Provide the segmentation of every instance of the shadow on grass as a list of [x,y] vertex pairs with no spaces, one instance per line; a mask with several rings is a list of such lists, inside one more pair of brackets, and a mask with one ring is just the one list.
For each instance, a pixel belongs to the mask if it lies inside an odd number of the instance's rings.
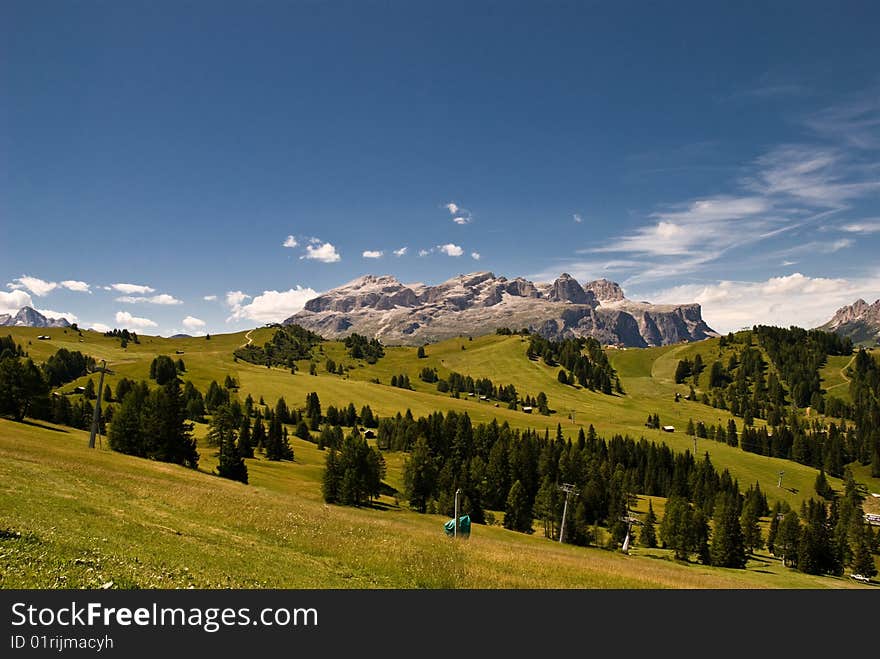
[[25,420],[20,421],[14,421],[20,424],[35,427],[56,432],[67,434],[70,432],[64,429],[50,426],[35,421]]

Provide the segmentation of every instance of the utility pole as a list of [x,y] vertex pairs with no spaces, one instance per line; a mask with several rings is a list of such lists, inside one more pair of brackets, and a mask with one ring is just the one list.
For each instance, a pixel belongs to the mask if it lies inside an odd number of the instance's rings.
[[571,495],[578,496],[579,492],[572,483],[564,483],[559,489],[565,492],[566,496],[563,513],[561,526],[560,530],[559,541],[561,544],[563,541],[566,517],[569,500]]
[[697,454],[697,438],[695,434],[694,437],[694,456],[696,460]]
[[779,473],[778,471],[778,477],[779,475],[777,487],[781,488],[782,486],[782,480],[784,473],[784,471],[780,471]]
[[93,416],[89,444],[89,448],[95,449],[95,442],[100,416],[100,405],[103,392],[103,384],[106,371],[106,360],[102,360],[100,371],[101,375],[100,376]]
[[461,489],[457,488],[455,492],[454,507],[454,537],[457,537],[459,533],[459,500]]

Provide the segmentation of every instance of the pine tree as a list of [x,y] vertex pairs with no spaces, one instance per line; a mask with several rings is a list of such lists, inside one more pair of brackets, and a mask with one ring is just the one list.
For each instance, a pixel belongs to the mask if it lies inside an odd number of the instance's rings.
[[325,467],[322,479],[322,495],[326,503],[335,503],[338,501],[341,476],[340,466],[337,451],[332,445],[325,459]]
[[513,530],[530,533],[532,529],[532,511],[528,499],[528,495],[520,480],[516,480],[511,488],[507,498],[505,508],[504,527]]
[[639,534],[639,544],[644,547],[649,548],[655,548],[657,545],[657,541],[655,529],[656,519],[651,500],[649,500],[649,508]]
[[746,554],[742,529],[740,522],[740,515],[738,495],[727,493],[721,495],[715,505],[715,513],[713,517],[713,525],[714,529],[710,552],[711,564],[719,567],[744,568],[746,563]]
[[244,458],[254,458],[250,420],[248,416],[244,415],[242,418],[241,424],[239,430],[238,447],[240,455]]
[[743,506],[742,513],[740,519],[742,530],[744,547],[752,554],[763,546],[763,542],[759,525],[760,512],[758,509],[758,504],[753,500],[747,500]]
[[244,483],[248,482],[247,467],[236,445],[237,436],[235,419],[229,407],[224,405],[216,410],[211,422],[208,433],[212,440],[220,446],[218,467],[217,472],[219,476]]
[[419,437],[404,464],[404,489],[410,506],[423,513],[426,511],[428,502],[433,495],[435,489],[437,475],[435,462],[430,452],[427,442],[424,437]]
[[103,396],[103,402],[112,402],[113,398],[112,391],[109,384],[106,384],[104,389]]
[[852,572],[870,578],[876,576],[878,572],[871,551],[872,540],[869,526],[865,525],[862,533],[860,533],[854,549],[854,555],[852,567]]

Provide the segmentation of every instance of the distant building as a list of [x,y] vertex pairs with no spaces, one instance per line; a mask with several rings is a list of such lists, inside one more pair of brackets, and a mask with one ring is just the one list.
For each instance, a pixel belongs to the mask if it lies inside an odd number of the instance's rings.
[[522,407],[522,409],[523,412],[529,414],[531,413],[533,408],[530,406],[526,406]]
[[665,425],[661,427],[664,432],[670,432],[670,433],[675,431],[675,427],[670,425]]
[[40,335],[36,338],[38,338],[38,340],[49,340],[50,338],[50,336],[46,335]]
[[372,430],[367,429],[364,433],[364,438],[367,439],[372,439],[376,438],[376,433]]

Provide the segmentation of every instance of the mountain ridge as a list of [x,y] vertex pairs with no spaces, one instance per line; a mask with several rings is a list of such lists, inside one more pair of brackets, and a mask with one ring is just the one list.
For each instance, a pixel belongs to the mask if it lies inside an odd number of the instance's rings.
[[850,338],[857,343],[880,342],[880,299],[869,305],[864,299],[860,298],[852,304],[844,306],[838,309],[829,321],[817,328],[819,329],[836,333]]
[[46,316],[30,306],[21,307],[15,315],[7,314],[0,314],[0,326],[36,327],[43,328],[63,328],[70,327],[71,323],[62,317],[56,318],[51,318]]
[[700,304],[659,305],[628,300],[619,284],[605,279],[593,280],[582,285],[568,273],[563,273],[552,282],[535,283],[522,277],[510,279],[485,270],[459,275],[434,286],[418,283],[404,284],[391,275],[364,275],[307,301],[303,310],[285,320],[285,324],[297,324],[328,338],[341,338],[353,332],[378,338],[387,344],[420,345],[458,336],[486,334],[503,327],[515,329],[526,328],[550,338],[590,336],[607,345],[643,347],[698,340],[718,335],[702,320]]

